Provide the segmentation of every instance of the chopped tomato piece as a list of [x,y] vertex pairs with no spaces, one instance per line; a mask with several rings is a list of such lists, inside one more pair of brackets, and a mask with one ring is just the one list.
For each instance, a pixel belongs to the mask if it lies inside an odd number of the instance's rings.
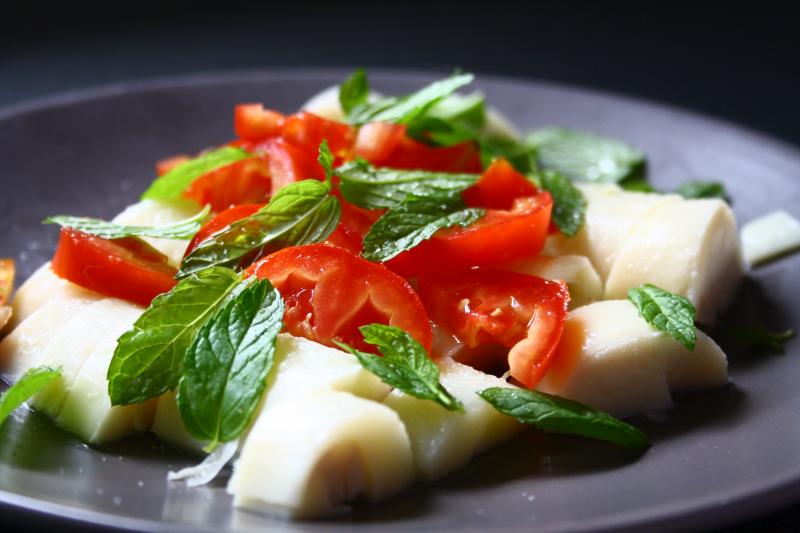
[[505,350],[491,350],[493,345],[508,349],[507,362],[512,377],[527,387],[533,388],[547,371],[560,340],[568,310],[569,294],[566,285],[560,281],[552,281],[533,276],[489,269],[478,269],[451,275],[439,275],[418,278],[418,293],[433,321],[447,332],[454,334],[468,349],[454,356],[461,361],[484,370],[495,370],[505,363]]
[[431,147],[408,137],[403,137],[387,158],[381,162],[382,166],[400,169],[418,169],[442,172],[454,172],[479,173],[483,170],[479,152],[475,144],[471,142],[467,142],[447,147]]
[[240,104],[235,107],[234,114],[234,128],[238,137],[244,140],[255,141],[263,140],[280,134],[285,119],[283,115],[276,111],[265,109],[262,104]]
[[56,275],[91,290],[113,297],[123,299],[144,306],[149,305],[153,298],[173,288],[176,283],[174,279],[177,270],[169,265],[166,257],[141,239],[133,237],[110,240],[69,229],[62,228],[60,238],[51,266]]
[[186,162],[192,159],[187,155],[177,155],[164,159],[157,162],[156,167],[157,175],[162,176],[181,164]]
[[192,182],[183,194],[185,198],[191,199],[202,205],[210,204],[213,210],[219,212],[238,204],[264,202],[270,195],[272,187],[268,165],[260,158],[252,157],[218,168],[200,176]]
[[541,251],[547,234],[553,202],[549,193],[543,192],[535,196],[516,199],[510,211],[498,210],[487,210],[485,216],[466,228],[457,226],[440,230],[429,239],[389,260],[386,264],[389,268],[405,277],[438,272],[455,272],[477,266],[491,266],[505,261],[533,256]]
[[384,210],[370,210],[358,207],[344,200],[337,194],[342,208],[341,217],[339,224],[334,232],[326,239],[325,243],[339,247],[349,251],[355,255],[360,255],[363,248],[363,240],[370,228],[381,215]]
[[316,159],[318,152],[319,146],[323,140],[327,140],[330,149],[335,157],[341,160],[349,157],[356,135],[355,129],[350,125],[327,120],[308,112],[300,112],[286,118],[282,130],[282,135],[285,140]]
[[516,171],[506,159],[501,158],[494,161],[478,180],[475,184],[464,191],[462,196],[467,204],[472,207],[481,207],[490,209],[511,210],[514,201],[519,198],[538,195],[538,188],[523,175]]
[[404,137],[406,129],[405,125],[400,125],[376,122],[366,124],[359,128],[353,151],[356,156],[364,158],[374,165],[378,166],[382,166]]
[[431,327],[426,313],[417,295],[407,282],[384,267],[357,257],[337,247],[317,244],[283,249],[264,258],[246,270],[261,279],[267,278],[280,291],[286,306],[284,322],[288,332],[334,347],[334,341],[343,342],[362,350],[375,353],[375,347],[365,343],[357,327],[372,323],[388,324],[406,330],[428,350],[431,345]]
[[317,161],[317,152],[310,154],[305,152],[290,144],[283,139],[271,139],[255,147],[256,153],[260,153],[267,163],[272,183],[272,194],[275,194],[288,184],[307,179],[324,179],[324,171]]
[[212,235],[226,228],[235,222],[251,215],[260,209],[265,204],[245,204],[226,209],[218,214],[204,225],[195,235],[190,242],[185,253],[184,257],[188,255],[202,242],[209,238]]

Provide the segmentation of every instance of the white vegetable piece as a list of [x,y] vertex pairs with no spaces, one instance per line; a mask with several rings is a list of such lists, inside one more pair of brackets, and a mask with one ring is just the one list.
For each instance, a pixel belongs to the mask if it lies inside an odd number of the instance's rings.
[[553,280],[560,280],[567,283],[570,295],[570,309],[576,308],[585,305],[603,298],[603,285],[599,275],[587,257],[575,255],[565,255],[553,257],[543,255],[502,266],[503,269]]
[[10,325],[11,329],[26,319],[47,302],[59,298],[76,299],[89,301],[104,298],[100,294],[82,287],[69,281],[59,277],[51,270],[49,261],[35,271],[28,280],[20,286],[12,303],[13,311],[12,320]]
[[611,300],[596,303],[574,310],[569,314],[554,363],[538,387],[541,391],[554,394],[578,401],[606,411],[615,416],[626,416],[654,409],[668,408],[671,404],[671,392],[691,391],[721,386],[728,382],[726,356],[711,338],[698,329],[696,347],[690,351],[670,336],[653,328],[641,317],[633,304],[626,300]]
[[628,289],[650,282],[662,289],[687,297],[696,307],[698,323],[711,324],[720,310],[727,304],[743,274],[743,266],[735,218],[727,203],[718,199],[702,199],[662,204],[641,220],[626,240],[614,263],[607,280],[605,294],[606,299],[626,299]]
[[416,470],[419,476],[428,480],[438,479],[464,465],[474,456],[507,440],[523,430],[524,426],[512,418],[500,413],[476,393],[488,387],[514,387],[502,379],[483,373],[451,360],[441,360],[440,365],[442,385],[464,404],[465,413],[449,411],[433,401],[418,399],[395,389],[383,402],[397,412],[404,424],[410,438]]
[[744,257],[747,263],[754,266],[800,247],[800,221],[783,210],[775,210],[744,225],[741,231],[741,237]]
[[[184,200],[171,200],[167,201],[146,199],[131,205],[113,219],[113,222],[126,225],[156,226],[165,225],[185,220],[197,214],[201,209],[195,202]],[[189,240],[163,239],[144,237],[143,239],[159,251],[168,257],[170,264],[177,267],[180,263],[189,243]]]
[[681,197],[677,195],[667,195],[651,193],[627,192],[612,184],[577,184],[587,202],[584,224],[578,233],[572,237],[557,235],[549,237],[545,247],[545,253],[549,255],[582,255],[588,257],[602,280],[606,280],[617,256],[630,234],[639,222],[649,213],[660,206],[681,201]]
[[379,403],[329,389],[305,395],[265,408],[247,437],[228,487],[233,496],[236,507],[293,517],[319,517],[335,513],[358,497],[374,502],[395,494],[411,483],[414,471],[409,441],[404,426],[395,412]]

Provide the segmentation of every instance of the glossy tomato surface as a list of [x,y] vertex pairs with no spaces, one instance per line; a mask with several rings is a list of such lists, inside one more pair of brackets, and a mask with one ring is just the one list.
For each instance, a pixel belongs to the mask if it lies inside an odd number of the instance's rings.
[[280,113],[266,108],[261,104],[238,104],[234,110],[234,128],[237,135],[240,139],[248,141],[259,141],[279,134],[284,123],[285,117]]
[[220,212],[236,205],[250,203],[264,202],[269,198],[272,188],[269,167],[261,158],[252,157],[215,169],[204,174],[193,181],[182,195],[186,198],[193,200],[202,205],[211,205],[213,211]]
[[511,164],[505,159],[501,158],[494,161],[481,176],[475,184],[462,192],[462,196],[467,206],[501,210],[511,210],[515,200],[519,198],[537,196],[538,190],[534,184],[523,175],[515,170]]
[[253,214],[266,204],[244,204],[227,209],[219,213],[213,218],[204,224],[191,240],[184,255],[185,256],[195,249],[197,245],[209,238],[213,234],[224,229],[233,223],[249,216]]

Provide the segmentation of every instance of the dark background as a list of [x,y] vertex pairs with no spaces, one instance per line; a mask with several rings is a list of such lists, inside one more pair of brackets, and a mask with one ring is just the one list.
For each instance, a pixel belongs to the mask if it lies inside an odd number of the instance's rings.
[[[800,33],[795,15],[780,3],[571,2],[399,2],[329,2],[221,2],[202,8],[198,2],[122,3],[101,8],[34,2],[3,6],[0,16],[0,107],[68,90],[129,80],[213,70],[317,66],[406,67],[450,72],[456,66],[473,72],[553,81],[617,92],[679,105],[746,125],[800,146]],[[792,530],[800,515],[800,506],[740,525],[736,530]]]

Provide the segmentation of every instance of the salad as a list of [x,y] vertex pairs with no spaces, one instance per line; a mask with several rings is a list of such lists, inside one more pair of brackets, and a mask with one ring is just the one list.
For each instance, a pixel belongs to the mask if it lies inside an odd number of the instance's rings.
[[[645,155],[624,142],[588,132],[550,127],[522,135],[478,93],[463,93],[474,77],[460,72],[405,96],[385,96],[371,91],[365,71],[359,69],[341,84],[312,98],[301,111],[289,115],[248,102],[234,108],[235,139],[195,155],[179,155],[157,163],[158,176],[136,202],[111,221],[68,215],[53,216],[44,222],[60,227],[55,255],[12,295],[14,264],[0,260],[0,361],[12,385],[0,399],[0,422],[26,401],[87,444],[102,445],[136,433],[152,432],[165,442],[203,457],[197,466],[168,474],[171,480],[194,486],[209,482],[230,462],[234,470],[228,486],[237,507],[298,518],[317,518],[345,509],[356,500],[379,501],[403,490],[416,480],[436,480],[529,427],[605,441],[642,455],[650,447],[647,435],[621,418],[670,406],[673,393],[719,387],[729,382],[726,354],[698,325],[712,326],[745,273],[745,267],[800,246],[800,222],[780,211],[745,226],[741,238],[722,183],[689,181],[673,192],[656,192],[646,181]],[[794,335],[755,328],[741,333],[745,341],[778,348]]]

